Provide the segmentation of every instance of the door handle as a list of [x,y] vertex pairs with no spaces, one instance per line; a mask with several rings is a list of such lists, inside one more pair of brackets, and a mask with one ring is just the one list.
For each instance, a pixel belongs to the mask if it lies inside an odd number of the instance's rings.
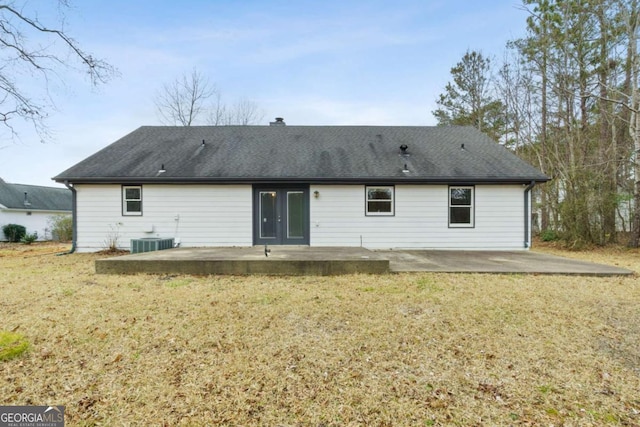
[[281,217],[279,216],[278,215],[277,222],[281,222]]

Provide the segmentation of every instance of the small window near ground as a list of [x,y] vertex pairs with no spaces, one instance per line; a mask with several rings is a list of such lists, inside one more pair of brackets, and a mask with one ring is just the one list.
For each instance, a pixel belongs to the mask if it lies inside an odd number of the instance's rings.
[[449,227],[474,227],[474,187],[464,187],[449,187]]
[[366,215],[377,216],[390,215],[394,215],[394,186],[366,186]]
[[126,216],[138,216],[142,215],[142,186],[122,186],[123,205],[123,209],[122,214]]

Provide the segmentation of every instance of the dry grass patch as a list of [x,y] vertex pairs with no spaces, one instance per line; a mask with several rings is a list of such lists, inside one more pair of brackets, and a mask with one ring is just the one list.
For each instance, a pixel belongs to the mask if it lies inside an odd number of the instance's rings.
[[[640,425],[640,312],[640,286],[636,277],[587,277],[448,274],[357,275],[336,277],[207,277],[151,275],[119,276],[93,274],[95,255],[76,254],[62,257],[0,249],[0,308],[2,328],[21,334],[31,342],[31,350],[20,357],[0,363],[2,404],[65,404],[68,425],[276,425],[281,426],[414,425],[563,425],[567,426]],[[640,271],[637,254],[624,259],[622,266]]]
[[603,247],[594,247],[581,250],[569,250],[564,248],[561,242],[544,242],[536,241],[533,246],[533,251],[556,255],[580,260],[593,262],[615,266],[628,269],[640,274],[640,250],[627,247],[623,245],[614,245]]

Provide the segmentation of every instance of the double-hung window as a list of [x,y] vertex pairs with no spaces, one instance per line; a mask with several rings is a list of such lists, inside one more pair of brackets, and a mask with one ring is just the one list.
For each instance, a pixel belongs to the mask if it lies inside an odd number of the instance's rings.
[[451,186],[449,189],[449,227],[474,227],[474,187],[470,186]]
[[390,216],[394,215],[394,186],[366,186],[366,216]]
[[142,186],[122,186],[122,216],[142,216]]

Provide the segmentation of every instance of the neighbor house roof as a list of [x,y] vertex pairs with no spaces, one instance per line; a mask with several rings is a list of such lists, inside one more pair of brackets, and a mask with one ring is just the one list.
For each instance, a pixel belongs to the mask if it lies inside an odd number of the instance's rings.
[[57,181],[81,183],[216,182],[234,183],[245,182],[371,182],[386,183],[419,182],[446,183],[517,182],[546,181],[548,177],[473,127],[373,126],[195,126],[187,127],[143,126],[53,178]]
[[29,185],[7,183],[0,181],[0,209],[40,210],[49,211],[72,211],[72,196],[71,191],[65,188],[59,188]]

